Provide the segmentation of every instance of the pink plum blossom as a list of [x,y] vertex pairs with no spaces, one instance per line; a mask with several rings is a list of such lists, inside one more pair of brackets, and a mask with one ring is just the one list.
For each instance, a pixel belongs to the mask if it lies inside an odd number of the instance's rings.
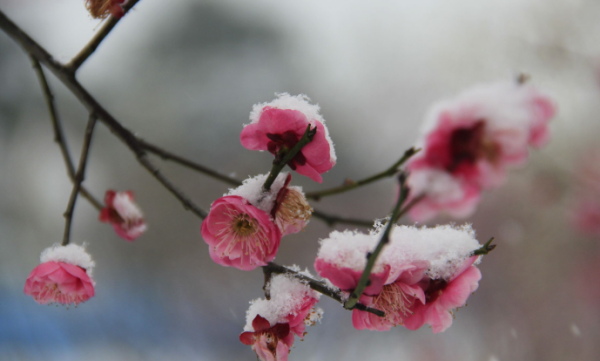
[[105,192],[105,208],[102,209],[99,216],[100,221],[106,223],[110,223],[117,234],[122,238],[128,241],[133,241],[144,233],[147,228],[142,212],[134,201],[134,196],[132,191],[126,191],[116,192],[112,189]]
[[240,137],[241,143],[246,149],[268,151],[276,156],[280,153],[292,149],[304,134],[309,124],[316,129],[316,133],[312,141],[303,147],[300,152],[287,164],[298,173],[306,176],[317,182],[322,183],[321,174],[330,170],[337,163],[333,145],[323,119],[319,112],[319,106],[308,103],[309,99],[305,95],[291,96],[287,93],[277,94],[278,98],[269,103],[256,104],[250,116],[251,123],[245,126]]
[[404,324],[404,322],[412,313],[418,301],[425,303],[425,295],[420,283],[423,279],[426,271],[430,264],[426,261],[415,261],[415,262],[397,267],[394,272],[389,274],[388,278],[381,290],[377,294],[370,296],[363,294],[360,298],[360,302],[367,306],[375,308],[385,312],[385,317],[380,317],[367,312],[354,309],[352,317],[353,326],[359,330],[365,329],[381,331],[386,331],[393,327]]
[[[315,308],[320,295],[305,284],[293,278],[293,276],[281,274],[274,276],[268,284],[268,290],[270,294],[270,299],[258,299],[251,302],[251,306],[247,312],[247,322],[243,332],[240,336],[240,342],[251,346],[261,361],[286,361],[290,349],[294,342],[294,335],[304,339],[306,326],[315,324],[322,316],[322,310]],[[310,276],[305,270],[305,275]]]
[[283,235],[297,233],[304,229],[310,218],[313,211],[312,207],[308,204],[301,187],[293,186],[289,186],[291,179],[291,174],[288,174],[284,184],[278,192],[272,209],[271,214]]
[[413,190],[412,198],[425,195],[423,204],[411,210],[411,218],[420,221],[426,221],[442,210],[456,217],[466,217],[472,214],[478,201],[480,191],[498,187],[503,183],[509,166],[523,165],[527,159],[530,146],[539,148],[549,140],[548,122],[555,115],[555,107],[549,98],[542,95],[531,85],[506,82],[492,84],[475,87],[460,94],[454,99],[440,103],[433,108],[426,123],[422,152],[410,160],[407,168],[411,173],[408,182]]
[[252,270],[260,266],[264,266],[275,258],[281,240],[281,232],[266,212],[254,206],[243,197],[231,195],[219,198],[212,204],[209,214],[203,222],[201,228],[201,234],[204,240],[209,246],[209,252],[212,260],[221,265],[234,267],[243,270]]
[[24,288],[24,293],[33,297],[36,302],[40,304],[57,303],[65,305],[82,303],[94,296],[94,282],[91,277],[91,273],[94,263],[82,247],[75,245],[64,246],[54,246],[44,251],[41,256],[41,263],[31,271],[27,279]]
[[432,328],[434,333],[442,332],[451,326],[453,318],[452,310],[464,306],[468,298],[478,287],[478,283],[481,278],[481,272],[472,264],[479,258],[476,256],[471,256],[461,267],[457,269],[456,274],[447,280],[443,279],[427,279],[428,283],[425,287],[425,300],[417,299],[412,309],[412,314],[405,321],[404,326],[411,330],[415,330],[428,323]]

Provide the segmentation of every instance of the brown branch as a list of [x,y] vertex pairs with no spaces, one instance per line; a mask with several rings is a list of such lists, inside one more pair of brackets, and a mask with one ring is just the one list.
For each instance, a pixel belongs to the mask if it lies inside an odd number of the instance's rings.
[[[339,288],[332,288],[322,281],[319,281],[283,266],[271,262],[262,267],[265,274],[288,274],[309,285],[314,290],[337,301],[343,305],[346,299],[345,296]],[[360,303],[356,303],[353,308],[363,311],[372,313],[378,316],[382,317],[386,316],[384,312],[380,310],[372,308]]]
[[136,136],[119,122],[105,109],[98,102],[77,80],[71,70],[55,60],[50,54],[13,23],[4,13],[0,11],[0,28],[4,30],[11,38],[20,44],[25,51],[47,67],[73,94],[86,108],[89,112],[97,115],[99,120],[109,128],[122,142],[126,144],[135,155],[138,161],[164,186],[181,202],[186,210],[190,210],[203,219],[206,217],[207,213],[191,201],[187,196],[168,180],[152,162],[147,158],[145,150],[139,144]]
[[[56,107],[55,107],[53,94],[50,88],[40,63],[32,56],[31,59],[32,65],[37,74],[48,109],[53,127],[55,141],[59,146],[67,171],[68,176],[73,184],[75,181],[75,169],[69,152],[68,147],[61,124]],[[81,186],[80,192],[95,208],[99,210],[103,208],[102,203],[95,198],[85,187]]]
[[318,200],[323,197],[337,194],[349,191],[385,178],[390,177],[396,174],[400,171],[400,168],[403,164],[420,150],[413,147],[405,151],[405,152],[401,158],[389,168],[381,172],[374,175],[358,181],[348,181],[344,184],[340,186],[325,190],[306,193],[306,198],[311,199]]
[[87,163],[89,150],[93,134],[95,124],[97,119],[94,113],[92,113],[89,118],[85,133],[78,169],[75,175],[73,188],[70,197],[67,208],[64,214],[65,220],[65,226],[62,244],[64,246],[68,245],[70,240],[70,234],[72,219],[77,198],[83,181],[85,176],[85,171]]
[[[78,69],[94,52],[100,44],[105,38],[112,30],[121,19],[111,16],[104,25],[85,47],[72,59],[70,63],[65,66],[67,68],[74,74]],[[125,14],[140,0],[130,0],[122,6]]]

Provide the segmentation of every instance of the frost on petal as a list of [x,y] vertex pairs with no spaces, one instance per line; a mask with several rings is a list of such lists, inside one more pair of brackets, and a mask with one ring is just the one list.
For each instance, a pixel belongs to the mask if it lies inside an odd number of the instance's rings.
[[116,233],[122,238],[131,242],[143,234],[146,230],[147,226],[142,213],[138,206],[134,201],[134,196],[132,191],[123,191],[117,192],[112,190],[108,190],[105,195],[105,207],[100,211],[99,221],[111,224]]
[[239,196],[224,196],[214,202],[206,219],[202,222],[201,233],[204,240],[209,246],[209,252],[212,260],[221,265],[233,267],[243,270],[251,270],[266,264],[274,259],[280,243],[281,233],[279,229],[271,220],[267,213],[251,204],[245,199]]
[[264,192],[262,187],[268,176],[268,174],[263,174],[248,178],[243,181],[242,185],[234,189],[230,189],[224,196],[238,196],[244,198],[252,205],[270,215],[279,192],[286,184],[286,180],[289,174],[285,172],[281,172],[273,183],[269,191]]
[[266,150],[275,155],[293,148],[304,134],[308,126],[316,127],[317,132],[312,141],[304,147],[288,164],[293,170],[318,182],[322,182],[321,174],[331,169],[336,164],[336,157],[333,144],[323,118],[319,113],[319,107],[309,103],[309,99],[305,95],[291,96],[286,93],[277,94],[277,98],[269,103],[256,104],[250,115],[251,123],[245,126],[240,136],[240,140],[243,146],[252,150]]
[[91,258],[81,246],[71,244],[67,246],[56,245],[43,251],[41,255],[41,263],[32,271],[25,282],[24,293],[33,297],[36,302],[43,304],[54,303],[66,305],[72,304],[77,305],[94,296],[94,287],[95,283],[91,277],[91,271],[95,264]]

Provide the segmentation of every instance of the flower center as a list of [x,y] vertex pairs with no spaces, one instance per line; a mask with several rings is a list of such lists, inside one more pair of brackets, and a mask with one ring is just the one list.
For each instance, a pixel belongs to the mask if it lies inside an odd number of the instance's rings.
[[374,298],[375,307],[385,312],[385,320],[397,326],[403,324],[405,318],[413,312],[409,309],[413,304],[413,299],[403,291],[399,285],[395,283],[389,285],[385,285],[381,293]]
[[[287,131],[281,134],[267,133],[266,136],[270,140],[267,145],[268,151],[277,157],[280,152],[286,153],[290,150],[297,144],[300,139],[294,131]],[[304,165],[306,162],[306,157],[302,153],[300,150],[295,156],[288,164],[294,171],[297,165]]]
[[500,150],[497,144],[485,137],[485,129],[486,125],[484,120],[479,120],[471,128],[460,128],[453,131],[450,140],[450,146],[451,160],[447,167],[448,171],[453,171],[463,163],[474,164],[482,157],[492,163],[496,162],[499,156]]
[[256,220],[252,219],[246,214],[242,214],[237,217],[234,221],[233,229],[239,236],[244,237],[248,236],[256,232],[257,227],[256,224]]
[[[242,256],[247,256],[259,253],[264,257],[269,251],[270,244],[268,235],[264,228],[260,226],[259,222],[248,214],[242,213],[237,209],[228,207],[223,213],[228,216],[229,220],[218,222],[222,228],[215,234],[221,241],[214,247],[215,251],[220,248],[221,256],[229,256],[237,247],[241,247]],[[226,247],[222,248],[220,247],[226,243]],[[250,263],[254,262],[251,257]]]
[[39,293],[35,298],[36,301],[42,300],[45,301],[49,301],[43,303],[52,303],[69,304],[73,303],[76,305],[84,301],[83,296],[76,294],[65,294],[60,291],[58,284],[54,283],[46,283],[42,288]]

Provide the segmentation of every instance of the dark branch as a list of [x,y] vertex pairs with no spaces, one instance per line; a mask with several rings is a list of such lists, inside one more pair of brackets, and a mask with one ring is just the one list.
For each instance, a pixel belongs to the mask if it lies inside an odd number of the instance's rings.
[[404,155],[395,163],[390,167],[382,172],[376,174],[367,178],[357,181],[347,181],[344,185],[320,191],[306,193],[306,198],[311,199],[318,200],[323,197],[337,194],[349,191],[385,178],[390,177],[396,174],[400,171],[400,168],[403,164],[420,150],[413,147],[405,151]]
[[[100,30],[92,39],[71,61],[71,62],[65,66],[74,74],[78,69],[94,52],[100,44],[105,38],[112,30],[121,19],[111,16]],[[140,0],[130,0],[122,6],[125,14]]]
[[[321,281],[316,280],[283,266],[270,262],[267,266],[263,266],[263,272],[270,274],[274,273],[277,274],[290,274],[299,280],[307,283],[312,289],[337,301],[343,305],[345,301],[345,296],[340,289],[331,287]],[[380,310],[368,307],[361,303],[357,303],[352,307],[362,311],[369,312],[381,317],[385,316],[384,312]]]
[[86,129],[79,164],[77,172],[74,178],[73,187],[67,208],[64,214],[65,220],[65,227],[62,245],[65,246],[69,244],[70,238],[70,233],[73,214],[78,194],[85,176],[85,171],[87,163],[89,150],[93,134],[95,124],[97,119],[95,115],[91,113]]
[[305,132],[300,140],[296,143],[292,149],[288,150],[282,150],[277,154],[275,159],[273,162],[273,166],[268,177],[263,185],[263,189],[265,192],[268,191],[280,172],[301,150],[304,146],[311,142],[317,131],[317,129],[315,126],[312,130],[310,123],[307,127]]
[[356,288],[350,295],[348,299],[344,304],[345,309],[354,309],[360,297],[367,286],[373,268],[379,255],[383,249],[383,247],[389,243],[389,236],[393,227],[399,218],[401,207],[408,195],[408,189],[405,185],[405,178],[402,173],[399,178],[400,186],[400,191],[399,198],[384,232],[374,251],[367,254],[367,263]]
[[[37,74],[48,109],[53,127],[55,142],[59,145],[66,169],[71,182],[75,182],[75,169],[68,148],[66,140],[54,102],[54,98],[40,63],[33,57],[31,57],[32,65]],[[102,203],[95,198],[85,187],[81,186],[80,192],[95,208],[99,210],[103,208]]]
[[494,239],[494,237],[492,237],[489,241],[485,243],[482,247],[478,249],[473,252],[473,255],[486,255],[490,252],[494,250],[496,247],[496,245],[492,244],[491,244]]

